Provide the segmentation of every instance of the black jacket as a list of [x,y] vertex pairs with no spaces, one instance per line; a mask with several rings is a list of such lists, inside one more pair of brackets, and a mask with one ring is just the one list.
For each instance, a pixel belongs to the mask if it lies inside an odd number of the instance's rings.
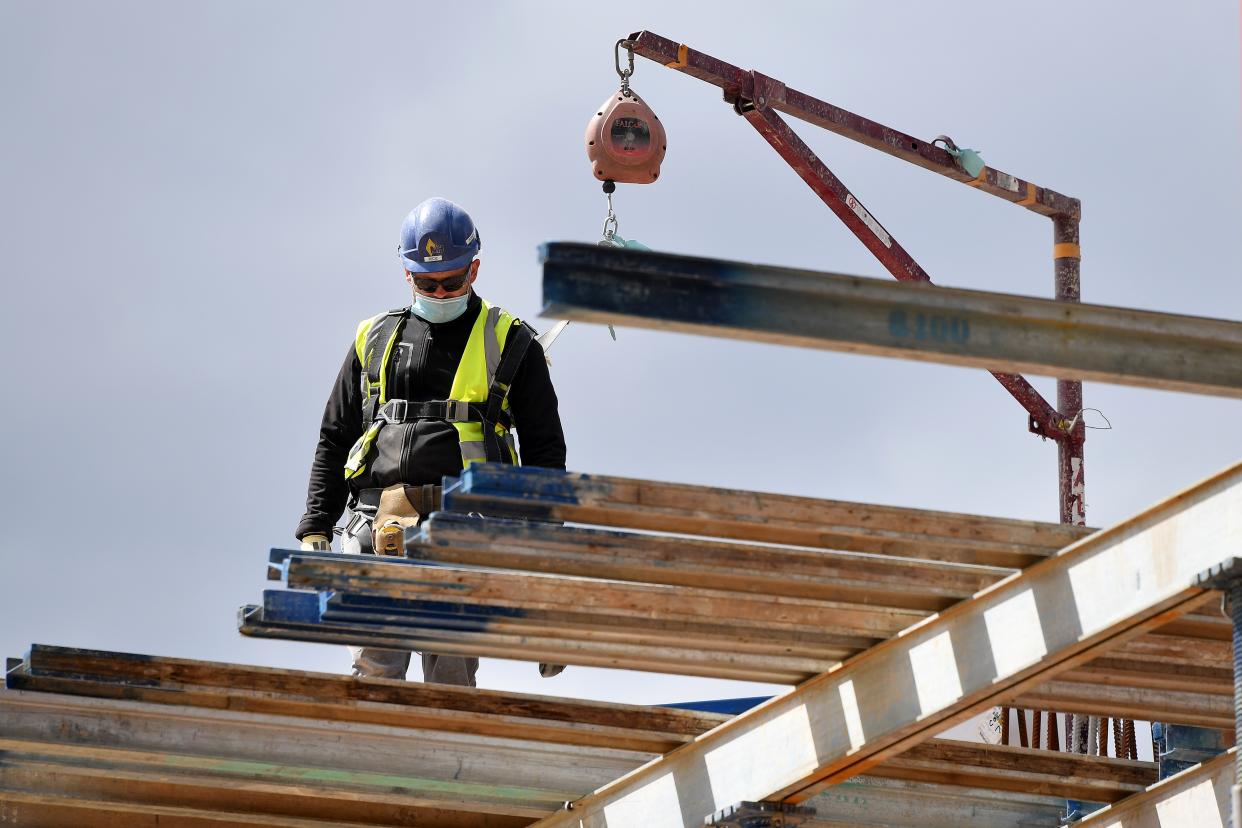
[[[345,508],[351,490],[396,484],[439,484],[444,476],[458,474],[463,466],[455,428],[445,421],[433,420],[413,423],[403,468],[403,480],[373,480],[368,475],[347,482],[343,470],[349,450],[363,432],[361,380],[362,368],[352,343],[326,405],[309,480],[306,510],[294,534],[299,538],[315,533],[328,535]],[[447,399],[461,358],[482,303],[473,293],[466,311],[457,320],[433,325],[410,313],[402,331],[400,344],[389,363],[389,398],[422,401]],[[555,393],[541,346],[536,342],[531,345],[520,364],[508,396],[514,426],[517,431],[521,462],[526,465],[565,469],[566,448]]]

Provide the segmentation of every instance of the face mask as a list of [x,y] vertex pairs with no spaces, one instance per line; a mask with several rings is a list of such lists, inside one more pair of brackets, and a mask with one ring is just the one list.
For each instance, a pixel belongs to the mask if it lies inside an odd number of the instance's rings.
[[461,296],[442,299],[437,299],[425,296],[416,292],[412,306],[413,313],[430,323],[437,324],[451,321],[461,316],[465,311],[468,305],[470,296],[469,292]]

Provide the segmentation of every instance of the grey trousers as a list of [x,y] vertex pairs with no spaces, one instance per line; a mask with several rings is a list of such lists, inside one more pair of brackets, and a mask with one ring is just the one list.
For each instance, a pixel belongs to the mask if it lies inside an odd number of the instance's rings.
[[[369,647],[349,647],[352,658],[353,676],[404,679],[411,660],[412,652]],[[421,662],[424,682],[475,687],[479,658],[421,653]],[[342,539],[343,552],[350,554],[363,554],[363,547],[356,534],[346,533]],[[372,529],[369,521],[360,526],[356,531],[369,533]]]

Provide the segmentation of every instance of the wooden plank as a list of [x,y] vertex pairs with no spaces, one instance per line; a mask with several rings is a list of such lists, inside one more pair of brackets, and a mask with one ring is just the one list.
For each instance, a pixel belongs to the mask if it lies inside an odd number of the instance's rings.
[[294,553],[289,558],[285,582],[290,588],[489,608],[511,608],[513,613],[479,613],[478,622],[486,626],[490,618],[518,618],[532,622],[541,613],[575,613],[617,624],[652,622],[645,625],[654,636],[659,628],[677,630],[672,624],[694,625],[710,618],[710,624],[748,629],[804,632],[823,637],[835,636],[885,638],[926,617],[926,612],[838,601],[831,601],[580,578],[415,565],[378,556],[341,555],[312,557]]
[[[34,794],[0,789],[0,822],[36,826],[92,826],[96,828],[248,828],[252,826],[281,826],[285,828],[344,828],[380,825],[407,826],[412,824],[427,828],[514,828],[531,824],[530,818],[428,809],[402,811],[403,820],[394,821],[324,820],[242,812],[227,808],[235,793],[228,789],[218,792],[218,800],[205,808],[49,794]],[[805,828],[924,828],[929,825],[951,825],[955,828],[1011,828],[1016,825],[1056,825],[1064,801],[1009,793],[1004,795],[888,779],[861,777],[813,800],[823,816],[805,824]],[[355,813],[368,811],[366,802]]]
[[[278,765],[210,756],[181,755],[130,749],[121,750],[69,744],[0,740],[5,761],[0,769],[0,789],[125,802],[141,806],[188,805],[210,812],[224,807],[231,811],[324,819],[349,819],[370,824],[406,824],[415,816],[432,823],[426,812],[460,815],[452,824],[461,824],[460,813],[441,800],[401,794],[408,780],[391,774],[359,774],[344,766],[330,770],[286,763]],[[882,766],[883,776],[914,781],[930,775],[936,781],[1003,790],[1027,780],[1024,792],[1058,795],[1082,792],[1083,798],[1111,801],[1127,788],[1133,769],[1116,760],[1080,757],[1026,757],[1034,763],[1053,762],[1071,778],[1045,783],[1040,774],[1018,770],[1015,761],[970,743],[935,742],[923,748],[925,756],[941,766],[948,761],[959,761],[964,768],[961,774],[926,774],[926,762],[908,761]],[[457,787],[464,799],[454,807],[488,816],[488,804],[465,786],[447,781],[440,783],[441,793],[452,794]],[[535,817],[560,803],[531,804]],[[513,804],[505,805],[504,812],[521,810]]]
[[222,663],[60,647],[33,644],[24,664],[8,674],[8,687],[12,689],[307,718],[415,728],[663,754],[729,718],[725,715],[688,710],[601,702],[582,702],[554,697],[382,679],[374,679]]
[[[239,632],[254,637],[338,644],[359,645],[470,656],[507,658],[529,661],[669,673],[793,685],[833,666],[840,661],[768,654],[762,655],[666,645],[651,647],[633,643],[568,637],[567,632],[538,635],[527,632],[473,631],[432,626],[337,625],[325,621],[307,622],[278,617],[261,606],[244,606],[239,612]],[[840,653],[842,659],[853,650]]]
[[1193,665],[1153,663],[1148,661],[1105,656],[1061,674],[1061,679],[1086,684],[1099,684],[1148,690],[1162,690],[1185,691],[1211,695],[1232,696],[1233,691],[1232,669],[1220,667],[1204,667]]
[[579,243],[548,243],[541,248],[545,316],[936,362],[987,369],[1235,397],[1242,396],[1242,323],[1230,321],[865,278],[846,275],[658,253],[610,249]]
[[406,557],[422,562],[478,566],[552,574],[868,604],[931,611],[941,610],[1010,574],[1010,569],[957,564],[847,552],[816,550],[558,526],[541,522],[475,517],[440,511],[421,527],[417,542],[407,542]]
[[817,817],[804,824],[803,828],[948,828],[1051,828],[1059,825],[1066,804],[1063,799],[1016,792],[994,792],[864,775],[855,777],[842,784],[835,785],[805,803],[817,809]]
[[[268,612],[247,615],[245,633],[305,640],[439,648],[446,653],[527,659],[789,683],[801,682],[886,637],[873,631],[872,637],[842,635],[830,629],[800,628],[754,620],[740,624],[718,620],[691,620],[693,615],[649,617],[631,612],[623,616],[544,609],[520,575],[469,572],[466,577],[484,585],[489,609],[476,611],[471,605],[437,601],[424,610],[423,604],[346,607],[332,602],[365,600],[351,594],[332,598],[318,625],[287,625],[288,617]],[[1220,624],[1198,616],[1183,629],[1161,629],[1118,646],[1104,665],[1086,665],[1074,677],[1078,682],[1199,693],[1216,691],[1230,680],[1230,645],[1218,640]],[[338,555],[280,552],[292,562],[295,575],[304,564],[312,575],[298,585],[370,590],[374,585],[335,579],[339,570],[399,572],[401,583],[422,582],[422,573],[430,572],[439,587],[453,588],[456,570],[411,566],[409,562]],[[555,578],[535,588],[558,601],[573,601],[571,593],[558,594]],[[1176,695],[1168,701],[1153,700],[1153,709],[1179,708],[1183,702]],[[596,588],[612,590],[625,601],[624,592],[601,581]],[[1193,637],[1166,634],[1178,630],[1197,633]],[[320,581],[319,568],[332,576]],[[284,593],[271,593],[270,598],[289,597]],[[457,597],[453,591],[436,597]],[[683,594],[677,587],[668,596]]]
[[473,464],[458,478],[449,480],[444,496],[445,508],[454,512],[611,526],[648,531],[667,532],[991,566],[1022,568],[1044,558],[1095,530],[1083,527],[735,490],[495,464]]
[[995,790],[1005,790],[1096,802],[1113,802],[1144,789],[1158,779],[1158,765],[1153,762],[1142,762],[1049,751],[944,739],[933,739],[885,761],[870,770],[868,775]]
[[1175,826],[1193,826],[1197,828],[1228,828],[1232,823],[1231,787],[1234,783],[1235,748],[1220,756],[1161,781],[1147,790],[1091,815],[1076,824],[1079,828],[1171,828]]
[[[551,804],[523,809],[510,806],[494,813],[486,803],[465,799],[455,802],[404,795],[377,784],[368,788],[338,784],[333,773],[319,767],[288,765],[281,768],[279,777],[269,768],[229,759],[127,750],[114,750],[0,740],[5,761],[0,768],[0,802],[7,792],[45,797],[47,802],[61,804],[75,799],[107,804],[121,813],[147,814],[154,808],[180,807],[198,818],[229,819],[280,818],[293,821],[313,820],[315,824],[401,825],[468,826],[524,826],[556,806]],[[445,795],[451,795],[453,786],[450,780],[443,785]],[[469,797],[467,785],[460,788]],[[525,813],[504,813],[524,809]],[[32,818],[28,824],[41,824]]]
[[772,798],[801,802],[828,784],[860,773],[952,724],[1100,655],[1106,649],[1201,605],[1205,591],[1193,585],[1195,575],[1235,553],[1242,540],[1242,465],[1237,465],[1114,527],[1092,535],[1044,561],[785,694],[730,721],[574,804],[573,809],[542,820],[540,826],[700,825],[705,816],[736,801]]
[[[583,747],[401,727],[294,718],[19,691],[0,692],[0,751],[30,750],[28,743],[37,743],[44,756],[62,748],[74,754],[64,761],[81,764],[84,750],[121,751],[122,759],[139,764],[129,770],[183,771],[250,784],[329,786],[365,795],[373,793],[403,797],[406,804],[473,812],[532,816],[557,807],[560,803],[626,772],[647,759],[651,754],[597,747]],[[120,761],[109,753],[94,767],[105,768]]]
[[[282,828],[325,828],[330,825],[339,828],[350,828],[364,823],[296,819],[284,816],[257,815],[226,811],[205,813],[197,808],[126,803],[0,790],[0,822],[14,825],[67,827],[88,826],[92,828],[249,828],[263,826],[278,826]],[[432,822],[428,828],[462,828],[476,824],[469,822]],[[526,823],[494,823],[496,828],[530,824]]]
[[[537,817],[646,760],[652,754],[610,749],[598,744],[600,732],[586,732],[586,748],[572,751],[530,743],[566,740],[566,732],[529,725],[531,719],[575,728],[585,721],[621,734],[618,717],[627,713],[633,726],[648,728],[620,740],[658,746],[651,731],[666,728],[665,742],[681,744],[729,716],[374,680],[36,645],[8,680],[31,689],[0,691],[0,790],[46,794],[54,804],[74,797],[137,813],[169,805],[190,806],[215,819],[218,809],[304,819],[349,819],[368,824],[489,825],[462,821],[461,814]],[[1111,801],[1152,770],[1150,764],[1036,753],[936,740],[882,766],[880,773],[893,779],[930,780],[971,787],[962,793],[975,816],[981,789],[1025,790]],[[851,806],[890,814],[909,812],[884,795],[873,796],[851,793]],[[464,737],[454,713],[491,721]],[[502,768],[510,764],[533,770],[524,788]],[[541,793],[528,785],[532,779],[564,787]],[[426,706],[427,717],[406,715],[415,703]],[[824,799],[839,811],[843,800],[836,794]]]
[[[8,677],[8,689],[175,706],[434,730],[444,732],[610,748],[655,754],[667,752],[731,718],[727,715],[692,710],[587,701],[380,679],[367,679],[251,666],[37,645]],[[903,761],[963,766],[975,774],[971,787],[1009,789],[1007,779],[1014,773],[1030,772],[1032,781],[1047,776],[1085,779],[1123,789],[1154,781],[1155,765],[1065,754],[1024,751],[948,740],[933,740],[894,759],[886,776],[899,778]]]
[[330,597],[319,621],[354,631],[365,638],[371,629],[397,629],[427,631],[444,636],[475,632],[550,637],[581,642],[599,642],[652,648],[667,647],[698,650],[704,653],[731,652],[778,659],[785,658],[834,663],[879,641],[881,637],[827,633],[817,637],[813,630],[769,628],[702,621],[651,619],[631,616],[618,618],[602,613],[589,613],[423,601],[338,593]]
[[1234,727],[1232,693],[1214,693],[1109,685],[1101,682],[1098,676],[1087,676],[1089,684],[1078,670],[1069,670],[1053,680],[1022,691],[1006,698],[1014,706],[1124,718],[1159,721],[1228,730]]

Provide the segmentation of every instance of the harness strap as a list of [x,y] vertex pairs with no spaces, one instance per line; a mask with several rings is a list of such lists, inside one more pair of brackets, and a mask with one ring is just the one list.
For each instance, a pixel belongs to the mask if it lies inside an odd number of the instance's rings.
[[[378,409],[376,417],[390,424],[408,423],[424,419],[436,419],[452,422],[484,422],[485,409],[483,404],[456,400],[414,401],[396,399],[390,400]],[[500,419],[501,424],[508,428],[509,417],[506,412]]]
[[506,348],[493,377],[488,391],[486,419],[495,422],[500,418],[503,404],[519,367],[529,347],[535,338],[530,328],[524,324],[518,322],[510,330]]
[[378,406],[386,401],[384,371],[388,346],[400,333],[400,328],[405,320],[405,309],[397,309],[388,312],[373,324],[367,334],[362,355],[363,362],[362,367],[365,377],[364,387],[365,395],[363,415],[365,429],[376,420]]
[[499,422],[508,430],[510,417],[503,407],[510,387],[520,365],[534,337],[530,328],[520,322],[514,324],[510,329],[504,352],[491,379],[483,421],[485,458],[489,462],[512,462],[510,441],[498,434],[490,424]]

